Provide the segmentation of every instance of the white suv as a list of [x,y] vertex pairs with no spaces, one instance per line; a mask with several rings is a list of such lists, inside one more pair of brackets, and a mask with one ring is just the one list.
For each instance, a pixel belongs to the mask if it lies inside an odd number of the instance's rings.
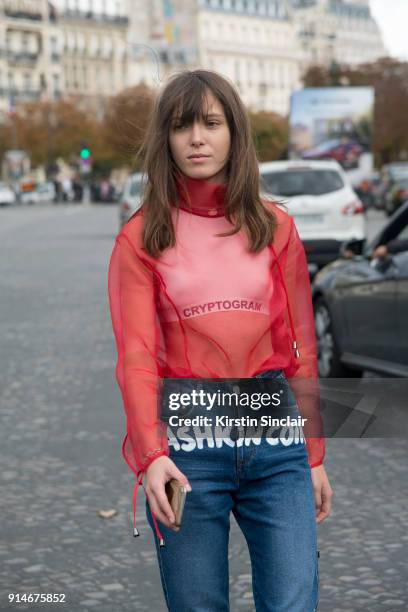
[[142,181],[143,177],[142,173],[133,173],[128,178],[122,195],[119,207],[119,228],[121,228],[137,210],[141,207],[142,203],[141,199],[142,193]]
[[307,255],[310,273],[314,273],[321,267],[338,258],[341,243],[346,240],[366,238],[366,222],[363,206],[353,189],[344,171],[336,161],[293,161],[261,162],[260,167],[262,190],[267,197],[274,196],[285,204],[287,212],[293,217]]

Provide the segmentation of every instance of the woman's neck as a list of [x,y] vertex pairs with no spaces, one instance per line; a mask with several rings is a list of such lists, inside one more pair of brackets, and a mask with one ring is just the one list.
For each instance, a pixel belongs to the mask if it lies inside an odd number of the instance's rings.
[[227,184],[204,179],[198,179],[189,177],[183,174],[177,175],[177,185],[179,196],[179,207],[191,213],[206,217],[219,217],[224,216],[225,210],[225,199],[227,188]]

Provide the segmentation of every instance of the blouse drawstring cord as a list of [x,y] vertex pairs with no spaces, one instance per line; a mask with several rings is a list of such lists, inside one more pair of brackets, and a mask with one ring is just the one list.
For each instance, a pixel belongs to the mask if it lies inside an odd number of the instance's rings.
[[294,350],[295,357],[298,358],[300,357],[300,352],[297,344],[295,328],[293,321],[292,316],[289,299],[286,286],[284,279],[283,273],[275,250],[271,244],[271,249],[275,258],[278,268],[279,273],[284,290],[287,302],[289,321],[290,326],[292,334],[292,347]]
[[[137,499],[137,495],[140,483],[146,493],[142,480],[143,476],[142,472],[139,479],[139,475],[136,479],[136,482],[134,487],[133,496],[133,533],[134,537],[138,537],[140,534],[136,526],[136,519]],[[165,542],[157,524],[157,521],[153,513],[151,513],[153,519],[155,530],[159,541],[160,547],[165,546]]]

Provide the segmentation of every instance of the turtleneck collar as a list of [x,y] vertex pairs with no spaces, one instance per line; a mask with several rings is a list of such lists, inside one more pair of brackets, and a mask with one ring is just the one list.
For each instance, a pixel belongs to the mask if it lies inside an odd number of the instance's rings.
[[225,184],[217,183],[212,183],[207,180],[191,178],[185,175],[178,174],[176,179],[179,196],[179,208],[198,215],[211,218],[224,216],[225,206],[225,198],[227,187]]

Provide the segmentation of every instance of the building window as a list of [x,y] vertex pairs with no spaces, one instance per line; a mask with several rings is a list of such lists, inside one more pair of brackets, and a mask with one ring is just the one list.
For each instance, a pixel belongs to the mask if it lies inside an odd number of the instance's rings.
[[29,45],[28,34],[27,32],[23,32],[22,35],[22,50],[24,53],[28,52]]
[[60,76],[57,74],[53,74],[53,93],[54,97],[58,97],[60,93]]
[[24,91],[28,92],[31,91],[32,86],[31,77],[31,73],[24,73],[23,79],[24,85]]
[[85,37],[83,32],[79,32],[78,35],[77,39],[78,51],[82,53],[85,49]]
[[240,62],[239,60],[235,60],[234,64],[235,72],[234,79],[237,83],[240,82]]
[[57,44],[57,38],[54,36],[53,35],[50,39],[50,47],[51,53],[52,55],[56,55],[58,53]]

